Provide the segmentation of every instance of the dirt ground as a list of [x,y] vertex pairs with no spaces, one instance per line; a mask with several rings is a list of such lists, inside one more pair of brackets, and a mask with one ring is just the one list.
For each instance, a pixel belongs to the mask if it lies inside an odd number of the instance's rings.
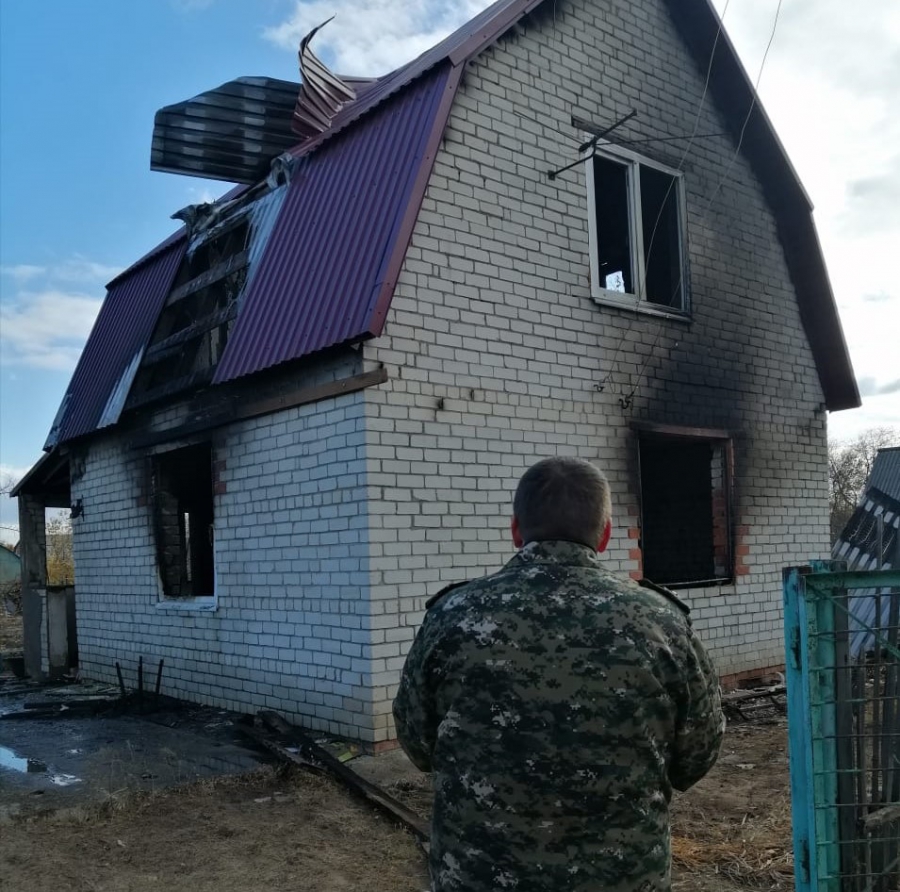
[[[325,892],[420,892],[427,888],[424,858],[413,839],[329,780],[300,771],[282,772],[266,769],[246,777],[202,782],[169,791],[110,802],[99,808],[61,812],[0,827],[0,889],[4,892],[55,892],[62,887],[75,892],[140,892],[164,889],[168,892],[232,892],[255,889]],[[791,836],[785,724],[780,718],[730,728],[719,764],[708,778],[675,802],[673,853],[676,891],[792,890]],[[424,814],[429,806],[426,777],[386,784],[394,794]]]
[[23,628],[21,615],[7,615],[0,602],[0,654],[15,652],[21,652],[23,644]]

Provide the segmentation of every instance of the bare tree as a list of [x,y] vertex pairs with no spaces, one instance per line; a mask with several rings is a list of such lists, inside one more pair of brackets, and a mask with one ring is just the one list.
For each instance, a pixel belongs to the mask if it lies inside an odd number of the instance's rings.
[[854,512],[866,482],[871,472],[878,450],[887,447],[900,445],[900,429],[888,427],[877,427],[865,430],[854,439],[843,441],[829,441],[829,460],[830,521],[832,542],[836,540]]

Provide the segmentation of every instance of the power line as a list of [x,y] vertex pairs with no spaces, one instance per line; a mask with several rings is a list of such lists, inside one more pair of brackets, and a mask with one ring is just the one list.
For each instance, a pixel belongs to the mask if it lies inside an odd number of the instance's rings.
[[[676,171],[680,173],[696,138],[711,79],[711,73],[719,40],[721,36],[725,17],[731,1],[727,0],[722,15],[718,20],[718,24],[708,62],[703,89],[695,116],[691,135],[679,161]],[[606,375],[596,386],[600,393],[604,390],[617,366],[617,361],[628,334],[633,330],[635,320],[632,320],[624,336],[620,339]],[[659,210],[652,230],[650,242],[644,261],[645,270],[649,263],[656,234],[666,203],[677,180],[673,177]],[[644,297],[646,286],[646,274],[639,284],[638,292],[635,296],[634,309],[637,313],[640,302]],[[629,403],[634,392],[624,399]],[[653,346],[658,342],[659,329]],[[662,320],[658,324],[658,329],[662,326]]]
[[[708,212],[711,205],[729,174],[740,152],[747,127],[757,102],[759,85],[777,29],[783,0],[778,0],[771,32],[763,56],[754,86],[750,106],[743,122],[737,145],[726,169],[720,178],[705,207],[704,213]],[[639,371],[636,382],[624,399],[626,404],[630,403],[641,383],[659,342],[662,331],[663,322],[659,321],[657,328],[656,335],[646,358]],[[727,4],[722,16],[727,10]]]

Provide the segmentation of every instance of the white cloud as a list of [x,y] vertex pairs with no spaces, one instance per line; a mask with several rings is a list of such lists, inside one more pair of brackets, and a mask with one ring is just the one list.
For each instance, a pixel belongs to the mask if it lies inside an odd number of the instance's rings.
[[[863,408],[830,416],[830,427],[841,436],[853,435],[868,426],[900,426],[900,396],[892,390],[900,372],[896,339],[900,328],[900,281],[896,273],[897,247],[900,243],[900,153],[900,89],[900,5],[894,0],[867,0],[864,12],[843,0],[792,0],[783,4],[776,35],[760,85],[761,99],[816,208],[815,216],[854,369],[863,392]],[[756,76],[778,0],[731,0],[725,25],[752,79]],[[726,0],[714,0],[720,12]]]
[[121,271],[121,267],[94,261],[77,253],[67,258],[55,260],[46,264],[17,264],[2,268],[2,272],[13,283],[8,288],[6,280],[0,296],[0,365],[7,367],[39,368],[69,372],[74,368],[101,305],[106,283]]
[[100,299],[87,294],[49,289],[36,292],[27,291],[19,292],[15,298],[0,303],[0,365],[17,366],[68,371],[74,368],[102,303]]
[[347,75],[372,76],[384,74],[411,60],[437,43],[488,5],[484,0],[464,0],[451,4],[429,0],[413,0],[400,4],[393,0],[297,0],[292,14],[279,25],[265,29],[264,36],[277,45],[296,51],[301,38],[333,16],[333,20],[314,39],[313,50],[339,73]]
[[0,267],[0,274],[11,277],[17,282],[21,283],[26,282],[36,277],[46,274],[46,267],[28,264],[18,264],[13,266],[6,266]]

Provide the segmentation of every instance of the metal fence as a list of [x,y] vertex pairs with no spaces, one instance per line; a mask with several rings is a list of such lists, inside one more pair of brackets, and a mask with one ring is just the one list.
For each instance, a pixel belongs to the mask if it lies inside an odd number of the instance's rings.
[[786,661],[796,886],[797,892],[900,892],[900,570],[846,572],[844,563],[827,561],[784,571]]

